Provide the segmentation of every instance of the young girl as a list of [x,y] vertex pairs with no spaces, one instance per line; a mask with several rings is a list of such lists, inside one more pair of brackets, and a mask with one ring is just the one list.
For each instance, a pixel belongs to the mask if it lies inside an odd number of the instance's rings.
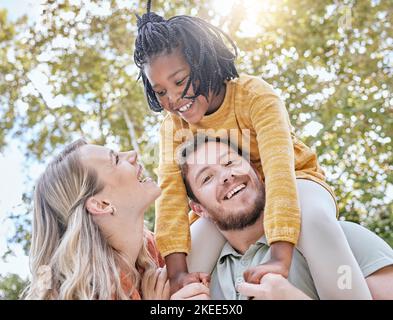
[[[158,174],[162,194],[157,202],[156,239],[159,250],[165,258],[172,292],[191,282],[197,282],[202,280],[198,273],[189,273],[186,262],[186,255],[190,253],[190,233],[188,213],[189,209],[187,196],[175,155],[176,147],[185,140],[180,138],[186,130],[195,133],[200,130],[213,130],[220,135],[236,132],[240,136],[249,132],[250,159],[260,171],[266,186],[266,202],[264,223],[265,233],[272,250],[271,261],[245,272],[244,277],[247,282],[259,283],[265,273],[277,273],[286,277],[291,263],[293,247],[297,246],[307,260],[321,299],[371,299],[368,288],[336,218],[337,208],[331,188],[326,184],[324,174],[318,163],[316,154],[300,141],[293,132],[285,106],[269,84],[259,78],[246,75],[238,75],[234,62],[237,52],[236,47],[232,40],[218,28],[199,18],[187,16],[176,16],[167,20],[150,11],[150,1],[148,1],[147,13],[138,18],[138,34],[135,44],[134,60],[140,71],[149,107],[154,111],[167,111],[160,133],[160,158]],[[223,240],[212,241],[216,236],[209,231],[209,235],[202,232],[193,236],[193,247],[197,247],[200,252],[217,252],[216,259],[223,244]],[[350,266],[351,274],[351,287],[342,288],[338,284],[340,266]],[[310,195],[299,206],[299,193]],[[302,231],[300,234],[300,210],[302,214]],[[230,48],[225,44],[224,39],[229,42]],[[208,266],[213,261],[205,261]],[[318,254],[323,249],[324,255]]]

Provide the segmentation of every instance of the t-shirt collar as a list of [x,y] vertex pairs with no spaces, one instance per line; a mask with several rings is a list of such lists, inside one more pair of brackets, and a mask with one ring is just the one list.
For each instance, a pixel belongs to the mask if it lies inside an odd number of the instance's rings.
[[[241,258],[243,255],[238,252],[232,247],[228,241],[227,241],[224,246],[220,254],[218,262],[222,263],[226,257],[231,255],[238,258]],[[268,245],[267,240],[265,235],[264,235],[258,239],[255,243],[256,244],[251,245],[249,249],[247,251],[253,246]]]

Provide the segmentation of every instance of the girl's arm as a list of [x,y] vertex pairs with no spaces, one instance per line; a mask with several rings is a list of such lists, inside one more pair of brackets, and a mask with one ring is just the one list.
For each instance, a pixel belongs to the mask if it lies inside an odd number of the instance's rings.
[[191,131],[182,131],[181,123],[174,123],[179,119],[173,119],[168,115],[162,124],[160,132],[160,149],[158,175],[159,183],[162,193],[156,204],[156,231],[155,236],[158,249],[165,258],[165,262],[167,267],[171,294],[188,284],[194,282],[209,281],[204,274],[196,273],[188,273],[186,257],[190,249],[190,230],[188,212],[189,214],[188,198],[179,167],[176,156],[177,147],[183,142],[183,138],[182,133],[188,133]]
[[300,231],[300,209],[297,192],[297,188],[295,170],[295,161],[294,148],[291,133],[291,127],[288,114],[283,103],[274,92],[265,91],[256,98],[254,100],[251,107],[250,114],[251,121],[256,133],[256,138],[265,181],[266,203],[264,213],[264,226],[267,240],[270,244],[279,241],[285,241],[296,245]]
[[267,240],[271,247],[271,260],[264,264],[253,268],[245,272],[246,281],[258,283],[265,274],[271,272],[280,274],[287,278],[291,262],[293,249],[297,242],[300,231],[300,210],[296,183],[294,149],[291,134],[291,127],[288,114],[283,103],[273,91],[265,90],[254,99],[250,112],[250,117],[252,125],[255,130],[262,167],[265,180],[265,186],[266,200],[264,212],[264,228]]
[[[169,254],[178,253],[188,254],[190,244],[190,235],[188,215],[189,209],[187,196],[184,184],[181,175],[180,169],[176,161],[176,149],[182,143],[181,136],[177,137],[176,135],[178,128],[173,122],[171,117],[167,116],[162,125],[160,131],[158,178],[159,185],[162,191],[161,195],[156,202],[156,216],[155,237],[158,249],[165,259]],[[168,265],[168,272],[171,271]]]

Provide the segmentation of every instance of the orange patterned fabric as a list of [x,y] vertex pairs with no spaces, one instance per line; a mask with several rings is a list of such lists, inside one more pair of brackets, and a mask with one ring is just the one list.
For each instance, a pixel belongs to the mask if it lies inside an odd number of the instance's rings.
[[191,125],[173,114],[167,114],[162,124],[160,132],[160,161],[158,170],[159,184],[162,190],[162,194],[156,203],[156,241],[160,251],[163,256],[176,252],[189,252],[190,244],[189,217],[188,199],[178,164],[176,162],[176,148],[186,139],[179,139],[174,135],[182,129],[190,129],[194,134],[202,129],[213,129],[216,136],[230,135],[237,134],[237,140],[241,144],[244,134],[249,133],[250,161],[255,165],[262,175],[266,188],[266,200],[264,224],[266,234],[269,244],[278,241],[288,241],[296,245],[300,230],[300,211],[297,193],[296,178],[310,179],[322,185],[334,196],[333,191],[325,181],[325,176],[317,161],[317,155],[296,137],[293,131],[286,108],[271,86],[260,78],[243,75],[238,78],[228,82],[225,98],[219,109],[214,113],[206,116],[196,125]]
[[[147,248],[153,259],[158,267],[163,267],[165,264],[165,262],[157,248],[154,238],[153,234],[151,232],[147,232],[146,236],[147,238]],[[121,282],[124,292],[128,292],[132,290],[133,285],[131,281],[127,275],[123,273],[121,273]],[[141,293],[137,290],[133,290],[133,291],[130,297],[131,300],[141,300]],[[143,270],[139,270],[140,273],[143,274]]]

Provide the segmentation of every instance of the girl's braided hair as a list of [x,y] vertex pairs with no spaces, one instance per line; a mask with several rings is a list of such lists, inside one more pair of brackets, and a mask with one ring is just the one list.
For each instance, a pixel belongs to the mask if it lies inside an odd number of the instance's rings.
[[[138,34],[135,43],[134,59],[135,63],[140,70],[139,78],[142,77],[146,95],[149,106],[153,111],[160,112],[162,108],[158,101],[154,92],[146,76],[143,71],[144,64],[154,57],[161,54],[169,54],[179,47],[191,69],[190,75],[185,89],[182,95],[183,98],[192,83],[195,95],[196,96],[187,98],[194,98],[202,94],[207,100],[210,90],[214,95],[218,95],[225,80],[230,80],[239,76],[235,66],[234,61],[237,56],[237,48],[235,44],[228,35],[218,28],[200,18],[184,15],[174,16],[167,20],[151,11],[151,0],[147,1],[147,12],[141,17],[137,15],[137,20]],[[225,44],[224,39],[228,41],[232,47],[233,51]]]

